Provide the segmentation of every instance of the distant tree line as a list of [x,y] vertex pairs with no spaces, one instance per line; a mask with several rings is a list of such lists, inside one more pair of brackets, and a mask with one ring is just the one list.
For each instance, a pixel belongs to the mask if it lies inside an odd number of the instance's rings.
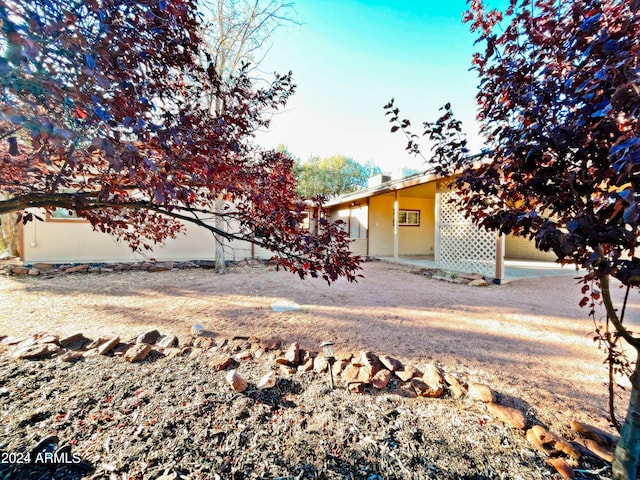
[[367,186],[367,180],[372,176],[383,173],[380,167],[369,161],[364,164],[358,162],[347,156],[337,154],[326,158],[314,156],[305,161],[296,160],[294,164],[294,174],[297,180],[297,193],[304,198],[312,198],[317,195],[322,195],[331,198],[359,190]]

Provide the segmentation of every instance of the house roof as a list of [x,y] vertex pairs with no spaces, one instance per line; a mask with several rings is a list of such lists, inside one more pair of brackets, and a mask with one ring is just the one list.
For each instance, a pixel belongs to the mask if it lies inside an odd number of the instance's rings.
[[359,200],[400,190],[415,186],[432,182],[443,178],[442,176],[431,172],[421,172],[403,178],[395,179],[351,193],[345,194],[330,200],[323,206],[328,207],[335,206]]
[[[432,170],[428,170],[401,178],[395,179],[351,193],[345,194],[330,200],[323,206],[331,207],[367,198],[392,192],[440,180],[445,178],[445,176],[437,174]],[[491,161],[490,157],[494,152],[493,150],[485,149],[479,153],[467,156],[465,160],[475,168],[479,164]]]

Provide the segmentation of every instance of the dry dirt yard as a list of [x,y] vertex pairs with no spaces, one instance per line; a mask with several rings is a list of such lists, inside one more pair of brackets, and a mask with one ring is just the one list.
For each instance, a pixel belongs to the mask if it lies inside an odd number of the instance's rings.
[[[198,479],[202,478],[357,479],[433,478],[510,479],[561,478],[519,432],[489,415],[484,404],[446,396],[441,399],[418,398],[396,378],[383,392],[368,387],[363,394],[348,393],[338,377],[336,391],[327,390],[327,377],[313,372],[279,376],[275,389],[257,390],[255,385],[262,374],[275,366],[272,356],[235,362],[236,370],[249,381],[249,389],[241,394],[229,389],[224,373],[211,370],[207,351],[197,356],[164,358],[159,353],[138,364],[127,364],[122,358],[99,356],[68,364],[52,359],[35,361],[13,360],[10,347],[0,345],[0,454],[14,460],[46,436],[57,435],[60,446],[66,443],[93,469],[18,465],[0,462],[0,478]],[[223,351],[221,339],[229,340],[227,348],[252,348],[251,341],[279,336],[285,348],[294,341],[307,351],[317,351],[321,341],[332,340],[337,351],[384,353],[416,368],[432,362],[463,381],[485,383],[497,393],[499,402],[522,410],[530,424],[540,424],[569,439],[575,436],[567,426],[574,419],[611,431],[607,419],[606,366],[592,339],[593,323],[578,306],[580,288],[571,274],[482,287],[446,283],[418,274],[407,267],[381,262],[367,262],[358,283],[339,281],[330,287],[320,280],[301,280],[294,275],[265,266],[233,267],[225,276],[203,269],[162,272],[118,272],[106,274],[71,274],[52,278],[0,276],[0,337],[25,337],[38,331],[64,336],[79,332],[92,339],[116,335],[127,341],[150,329],[177,336],[183,345],[190,341],[191,325],[201,324]],[[606,464],[584,459],[575,463],[578,478],[611,478]],[[626,317],[637,320],[640,312],[638,299],[631,300]],[[296,311],[274,311],[272,306],[290,302],[300,305]]]

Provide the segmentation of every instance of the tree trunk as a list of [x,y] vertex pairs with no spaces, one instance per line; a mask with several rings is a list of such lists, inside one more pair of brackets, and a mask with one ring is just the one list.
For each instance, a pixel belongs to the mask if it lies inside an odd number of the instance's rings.
[[18,256],[18,230],[16,222],[17,220],[17,215],[13,213],[0,215],[0,253],[3,253],[3,250],[12,256]]
[[631,346],[636,350],[636,361],[634,372],[630,378],[632,386],[629,404],[625,421],[621,428],[621,435],[614,454],[614,459],[612,467],[613,480],[636,480],[637,471],[640,454],[640,366],[638,362],[638,354],[640,350],[639,339],[633,335],[623,324],[613,304],[610,288],[609,275],[604,275],[600,280],[602,299],[609,319],[615,327],[618,334]]
[[631,378],[632,386],[630,400],[625,422],[622,426],[620,439],[616,448],[612,468],[614,480],[636,480],[638,466],[638,462],[640,455],[640,365],[637,358],[634,372]]
[[[224,246],[224,238],[218,234],[214,234],[215,242],[215,253],[216,271],[222,274],[226,273],[226,266]],[[215,223],[215,227],[220,231],[225,231],[226,226],[222,215],[224,211],[224,200],[220,197],[216,198],[215,208],[216,212],[220,214],[216,216]]]

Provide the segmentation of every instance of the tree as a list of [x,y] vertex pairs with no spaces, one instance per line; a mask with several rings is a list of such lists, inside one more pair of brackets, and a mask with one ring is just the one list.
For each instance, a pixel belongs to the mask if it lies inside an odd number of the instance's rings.
[[334,197],[366,187],[368,178],[373,175],[381,173],[381,169],[370,161],[363,165],[346,156],[340,155],[334,155],[328,158],[312,157],[307,162],[296,162],[296,172],[298,180],[298,191],[301,196],[307,198],[313,198],[318,194],[329,198]]
[[[65,208],[88,220],[94,229],[111,234],[137,250],[147,249],[181,232],[188,221],[230,239],[248,240],[277,252],[277,262],[301,276],[321,276],[330,282],[342,275],[354,281],[359,261],[348,253],[348,240],[337,225],[326,223],[320,235],[311,235],[299,226],[306,207],[296,196],[291,159],[278,152],[260,150],[252,146],[252,132],[268,123],[264,110],[282,108],[293,89],[291,75],[278,76],[262,89],[254,89],[245,68],[224,82],[212,66],[201,63],[203,44],[194,2],[187,0],[142,0],[134,2],[121,0],[13,0],[0,0],[0,141],[0,214],[19,210],[23,223],[36,219],[30,208]],[[212,93],[222,101],[219,113],[213,113],[200,101]],[[210,221],[219,215],[236,225],[233,231],[219,231]],[[222,195],[234,206],[222,212],[214,212],[215,200]]]
[[[523,235],[535,239],[537,248],[555,253],[559,261],[586,268],[588,273],[582,280],[583,306],[589,306],[593,317],[600,301],[605,307],[607,321],[615,327],[613,332],[598,326],[598,336],[610,348],[624,340],[636,354],[635,362],[626,361],[617,353],[608,355],[614,369],[630,372],[631,386],[629,406],[615,455],[612,474],[615,479],[635,479],[640,451],[640,368],[637,357],[640,346],[640,337],[624,324],[624,305],[618,310],[611,300],[610,277],[618,279],[626,288],[637,292],[640,282],[640,259],[635,256],[640,232],[640,125],[638,119],[640,100],[639,54],[640,48],[640,3],[636,0],[576,0],[568,2],[541,0],[518,3],[512,0],[506,14],[486,9],[481,0],[473,0],[465,18],[485,48],[472,61],[479,75],[478,114],[490,151],[488,157],[469,159],[460,123],[455,118],[448,103],[440,120],[425,123],[424,135],[432,144],[431,160],[437,173],[456,176],[453,185],[458,194],[460,208],[481,227],[507,234]],[[421,152],[418,137],[410,131],[410,121],[399,119],[399,112],[392,101],[386,106],[395,130],[404,131],[408,137],[408,151]]]
[[[198,6],[205,16],[200,29],[206,42],[204,63],[212,65],[218,77],[226,82],[240,69],[252,65],[253,69],[261,63],[260,55],[264,55],[268,49],[266,45],[272,33],[284,23],[291,21],[286,12],[292,8],[292,4],[274,0],[265,0],[261,4],[260,0],[198,0]],[[221,234],[215,234],[216,248],[216,265],[218,272],[224,273],[226,269],[224,238]],[[217,115],[221,114],[224,100],[211,91],[205,100],[210,110]],[[217,215],[216,220],[216,228],[224,232],[228,227],[222,215]],[[224,212],[225,200],[220,196],[216,201],[215,207],[217,212]]]

